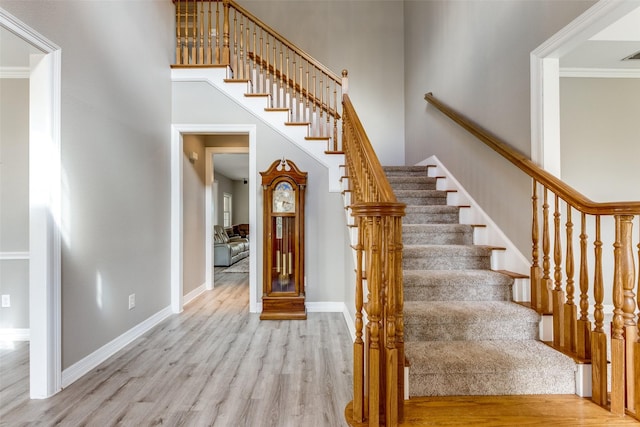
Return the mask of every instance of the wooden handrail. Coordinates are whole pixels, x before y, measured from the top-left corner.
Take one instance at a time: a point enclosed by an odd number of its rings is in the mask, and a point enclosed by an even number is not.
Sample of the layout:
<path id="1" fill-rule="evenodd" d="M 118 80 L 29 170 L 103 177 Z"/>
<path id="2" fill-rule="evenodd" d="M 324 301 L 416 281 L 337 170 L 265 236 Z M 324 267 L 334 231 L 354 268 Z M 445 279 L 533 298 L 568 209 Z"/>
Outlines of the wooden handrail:
<path id="1" fill-rule="evenodd" d="M 546 187 L 572 206 L 587 214 L 600 215 L 640 214 L 640 202 L 636 201 L 620 202 L 611 202 L 601 203 L 592 201 L 553 175 L 541 168 L 521 153 L 496 136 L 464 116 L 458 113 L 434 97 L 432 93 L 427 93 L 424 99 L 461 126 L 535 180 Z"/>

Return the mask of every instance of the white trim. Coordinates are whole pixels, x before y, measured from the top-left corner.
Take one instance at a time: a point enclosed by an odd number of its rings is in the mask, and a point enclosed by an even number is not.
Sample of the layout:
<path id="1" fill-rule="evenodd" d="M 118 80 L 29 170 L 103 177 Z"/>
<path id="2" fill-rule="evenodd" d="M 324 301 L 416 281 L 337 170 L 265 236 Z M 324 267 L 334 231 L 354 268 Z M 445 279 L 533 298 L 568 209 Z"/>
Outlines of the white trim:
<path id="1" fill-rule="evenodd" d="M 570 68 L 566 67 L 560 69 L 559 77 L 582 78 L 640 78 L 640 69 L 618 69 L 596 68 Z"/>
<path id="2" fill-rule="evenodd" d="M 29 288 L 30 338 L 30 398 L 46 398 L 61 390 L 61 237 L 60 230 L 61 174 L 60 151 L 61 95 L 61 51 L 59 47 L 0 7 L 0 25 L 39 50 L 43 53 L 30 56 L 29 159 L 30 268 Z"/>
<path id="3" fill-rule="evenodd" d="M 2 328 L 0 331 L 0 342 L 30 341 L 30 328 Z"/>
<path id="4" fill-rule="evenodd" d="M 67 387 L 129 344 L 172 315 L 172 310 L 170 306 L 163 309 L 103 346 L 69 367 L 62 372 L 62 388 Z"/>
<path id="5" fill-rule="evenodd" d="M 215 285 L 213 271 L 214 262 L 213 253 L 213 225 L 212 217 L 216 214 L 213 203 L 216 199 L 218 189 L 214 190 L 214 163 L 212 157 L 217 154 L 242 154 L 249 153 L 249 147 L 205 147 L 205 227 L 206 231 L 205 244 L 205 262 L 207 266 L 205 274 L 205 280 L 207 285 L 207 289 L 213 289 Z"/>
<path id="6" fill-rule="evenodd" d="M 17 252 L 0 252 L 0 260 L 4 261 L 5 260 L 29 260 L 31 254 L 27 251 L 24 252 L 20 251 L 21 252 L 15 251 Z"/>
<path id="7" fill-rule="evenodd" d="M 640 3 L 636 0 L 601 0 L 530 53 L 531 68 L 531 159 L 543 168 L 553 174 L 560 176 L 560 144 L 559 137 L 560 133 L 559 102 L 559 58 L 590 38 L 629 12 L 639 7 Z"/>
<path id="8" fill-rule="evenodd" d="M 193 301 L 199 296 L 207 290 L 207 283 L 203 283 L 203 284 L 193 290 L 186 295 L 185 295 L 183 299 L 184 303 L 185 306 Z"/>
<path id="9" fill-rule="evenodd" d="M 256 194 L 257 158 L 256 151 L 257 145 L 256 124 L 173 124 L 171 128 L 172 135 L 171 140 L 171 306 L 174 313 L 180 313 L 184 305 L 182 293 L 183 289 L 182 277 L 183 269 L 183 243 L 182 239 L 183 221 L 182 206 L 183 202 L 182 173 L 183 134 L 249 134 L 249 191 L 250 195 L 249 208 L 249 218 L 250 228 L 255 230 L 257 223 L 257 198 Z M 250 247 L 250 268 L 249 289 L 250 293 L 249 310 L 253 313 L 259 313 L 258 302 L 257 245 L 261 244 L 261 238 L 252 239 Z M 207 264 L 206 269 L 213 268 Z"/>
<path id="10" fill-rule="evenodd" d="M 342 313 L 345 309 L 345 302 L 312 302 L 306 301 L 305 305 L 308 312 L 335 312 Z"/>
<path id="11" fill-rule="evenodd" d="M 30 79 L 30 67 L 4 67 L 0 66 L 0 79 Z"/>
<path id="12" fill-rule="evenodd" d="M 342 311 L 345 322 L 353 342 L 356 338 L 355 323 L 355 319 L 351 317 L 351 315 L 346 304 L 347 303 L 343 303 L 343 309 Z"/>

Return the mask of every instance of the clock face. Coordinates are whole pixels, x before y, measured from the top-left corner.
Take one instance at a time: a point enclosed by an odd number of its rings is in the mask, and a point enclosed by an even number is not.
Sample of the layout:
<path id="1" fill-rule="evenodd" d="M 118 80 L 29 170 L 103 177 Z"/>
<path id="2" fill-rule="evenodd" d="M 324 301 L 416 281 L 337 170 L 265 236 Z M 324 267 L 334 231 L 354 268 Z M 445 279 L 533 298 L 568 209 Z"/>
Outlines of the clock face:
<path id="1" fill-rule="evenodd" d="M 273 206 L 272 210 L 276 213 L 291 213 L 295 212 L 295 197 L 294 190 L 290 183 L 286 182 L 279 182 L 276 186 L 273 192 Z"/>

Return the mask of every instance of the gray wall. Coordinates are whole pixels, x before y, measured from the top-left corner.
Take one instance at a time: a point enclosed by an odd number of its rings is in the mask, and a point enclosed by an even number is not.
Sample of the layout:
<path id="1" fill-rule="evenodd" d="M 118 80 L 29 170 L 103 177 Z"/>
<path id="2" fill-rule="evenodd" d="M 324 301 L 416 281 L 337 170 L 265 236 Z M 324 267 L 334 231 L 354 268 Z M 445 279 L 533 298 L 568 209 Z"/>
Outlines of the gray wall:
<path id="1" fill-rule="evenodd" d="M 29 247 L 29 79 L 0 79 L 0 257 L 3 253 L 14 252 L 28 253 Z M 0 309 L 0 328 L 29 329 L 29 259 L 0 259 L 0 294 L 8 294 L 11 299 L 11 307 Z"/>
<path id="2" fill-rule="evenodd" d="M 171 2 L 143 0 L 133 2 L 113 1 L 22 1 L 0 0 L 1 6 L 62 48 L 62 107 L 61 140 L 63 184 L 62 313 L 62 367 L 68 367 L 170 304 L 170 147 L 171 89 L 169 64 L 174 61 L 175 13 Z M 128 311 L 128 294 L 136 293 L 136 308 Z"/>
<path id="3" fill-rule="evenodd" d="M 517 149 L 529 156 L 530 149 L 530 52 L 596 2 L 592 1 L 525 0 L 521 1 L 405 1 L 405 86 L 406 164 L 414 164 L 435 154 L 524 254 L 531 253 L 530 229 L 521 225 L 530 218 L 530 180 L 492 151 L 470 136 L 425 102 L 424 93 L 432 92 L 443 101 L 507 141 Z"/>
<path id="4" fill-rule="evenodd" d="M 205 153 L 203 137 L 198 135 L 185 135 L 183 139 L 183 238 L 183 294 L 185 295 L 205 283 L 205 274 L 206 262 L 204 253 L 206 232 L 205 223 Z M 193 162 L 188 159 L 191 152 L 197 153 L 199 159 Z"/>
<path id="5" fill-rule="evenodd" d="M 173 82 L 173 122 L 177 124 L 256 124 L 257 152 L 257 172 L 263 171 L 267 169 L 273 161 L 284 157 L 293 161 L 302 170 L 308 172 L 308 184 L 306 192 L 306 255 L 307 301 L 344 301 L 345 288 L 344 281 L 345 264 L 348 260 L 348 243 L 345 238 L 345 227 L 344 212 L 340 193 L 328 193 L 328 174 L 327 169 L 310 156 L 269 127 L 208 84 L 196 82 Z M 262 283 L 262 187 L 257 185 L 256 194 L 258 220 L 251 239 L 257 251 L 258 283 Z M 260 174 L 256 172 L 256 176 L 248 178 L 260 181 Z"/>
<path id="6" fill-rule="evenodd" d="M 609 201 L 640 200 L 640 169 L 637 163 L 628 159 L 640 159 L 640 135 L 637 122 L 640 118 L 640 79 L 590 78 L 560 78 L 561 159 L 561 172 L 563 180 L 594 201 L 604 202 Z"/>
<path id="7" fill-rule="evenodd" d="M 233 183 L 233 210 L 232 215 L 233 219 L 232 224 L 249 224 L 249 185 L 244 183 L 242 180 L 235 180 Z"/>
<path id="8" fill-rule="evenodd" d="M 240 4 L 263 21 L 339 75 L 344 68 L 349 71 L 350 96 L 372 143 L 383 163 L 387 165 L 404 165 L 404 63 L 403 1 L 293 1 L 289 0 L 269 1 L 250 1 L 240 0 Z"/>

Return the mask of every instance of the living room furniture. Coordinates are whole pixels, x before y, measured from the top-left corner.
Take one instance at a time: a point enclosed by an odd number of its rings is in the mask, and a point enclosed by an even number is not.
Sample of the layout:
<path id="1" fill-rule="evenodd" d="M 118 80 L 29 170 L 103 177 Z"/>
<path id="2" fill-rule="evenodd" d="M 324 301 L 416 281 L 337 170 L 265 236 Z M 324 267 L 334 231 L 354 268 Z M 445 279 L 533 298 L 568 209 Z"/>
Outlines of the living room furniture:
<path id="1" fill-rule="evenodd" d="M 240 260 L 249 256 L 249 250 L 250 244 L 248 239 L 240 237 L 230 237 L 222 226 L 218 225 L 214 225 L 214 266 L 229 266 Z"/>

